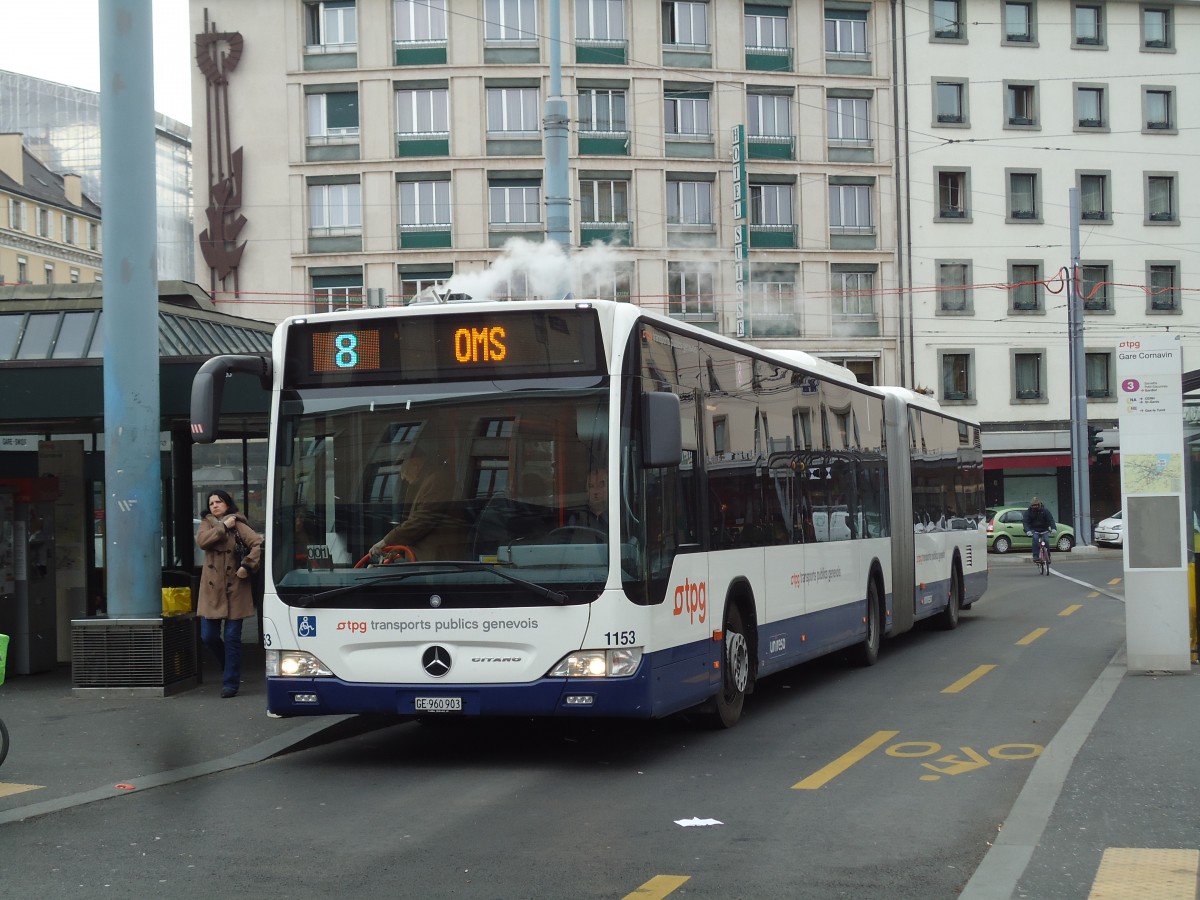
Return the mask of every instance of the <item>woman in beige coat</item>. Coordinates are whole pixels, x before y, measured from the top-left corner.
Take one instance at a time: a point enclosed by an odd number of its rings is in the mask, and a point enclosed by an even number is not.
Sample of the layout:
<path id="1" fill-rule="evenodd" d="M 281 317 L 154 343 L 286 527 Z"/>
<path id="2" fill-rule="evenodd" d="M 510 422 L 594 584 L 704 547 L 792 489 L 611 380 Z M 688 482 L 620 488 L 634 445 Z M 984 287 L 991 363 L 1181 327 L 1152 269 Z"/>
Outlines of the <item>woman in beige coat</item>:
<path id="1" fill-rule="evenodd" d="M 197 610 L 201 625 L 201 639 L 212 651 L 223 668 L 221 698 L 235 697 L 240 685 L 241 651 L 243 620 L 255 614 L 251 577 L 261 567 L 263 538 L 247 522 L 227 492 L 213 489 L 208 495 L 207 510 L 198 527 L 196 542 L 205 554 Z M 249 550 L 239 563 L 235 549 L 238 536 Z"/>

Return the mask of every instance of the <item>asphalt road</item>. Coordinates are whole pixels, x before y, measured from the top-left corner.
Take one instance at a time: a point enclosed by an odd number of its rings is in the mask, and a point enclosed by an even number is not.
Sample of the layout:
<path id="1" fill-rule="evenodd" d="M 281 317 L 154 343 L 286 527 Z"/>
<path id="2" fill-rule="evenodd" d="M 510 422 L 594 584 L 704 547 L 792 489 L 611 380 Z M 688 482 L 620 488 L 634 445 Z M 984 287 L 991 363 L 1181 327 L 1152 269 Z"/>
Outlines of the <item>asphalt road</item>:
<path id="1" fill-rule="evenodd" d="M 923 629 L 886 644 L 878 665 L 863 670 L 831 658 L 761 681 L 739 726 L 727 732 L 709 731 L 681 716 L 658 722 L 539 723 L 453 720 L 402 724 L 246 767 L 45 816 L 0 830 L 4 896 L 257 897 L 282 894 L 312 897 L 639 898 L 955 898 L 979 864 L 1041 752 L 1125 639 L 1123 603 L 1069 579 L 1038 577 L 1029 566 L 1007 561 L 993 568 L 990 590 L 951 633 Z M 1060 555 L 1057 568 L 1073 579 L 1103 588 L 1120 573 L 1120 557 L 1080 559 Z"/>

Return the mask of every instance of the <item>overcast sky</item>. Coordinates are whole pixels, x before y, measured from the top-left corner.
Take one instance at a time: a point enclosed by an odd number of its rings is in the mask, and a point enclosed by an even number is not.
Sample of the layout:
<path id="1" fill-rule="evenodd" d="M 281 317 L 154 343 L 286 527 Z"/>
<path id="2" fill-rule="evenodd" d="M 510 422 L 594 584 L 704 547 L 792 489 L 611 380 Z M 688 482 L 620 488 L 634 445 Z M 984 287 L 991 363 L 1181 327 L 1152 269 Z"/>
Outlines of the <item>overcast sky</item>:
<path id="1" fill-rule="evenodd" d="M 99 90 L 99 69 L 98 0 L 0 0 L 0 33 L 5 36 L 0 54 L 0 68 L 90 90 Z M 188 22 L 188 0 L 152 0 L 154 43 L 155 110 L 186 124 L 192 123 L 189 82 L 192 53 L 192 39 Z"/>

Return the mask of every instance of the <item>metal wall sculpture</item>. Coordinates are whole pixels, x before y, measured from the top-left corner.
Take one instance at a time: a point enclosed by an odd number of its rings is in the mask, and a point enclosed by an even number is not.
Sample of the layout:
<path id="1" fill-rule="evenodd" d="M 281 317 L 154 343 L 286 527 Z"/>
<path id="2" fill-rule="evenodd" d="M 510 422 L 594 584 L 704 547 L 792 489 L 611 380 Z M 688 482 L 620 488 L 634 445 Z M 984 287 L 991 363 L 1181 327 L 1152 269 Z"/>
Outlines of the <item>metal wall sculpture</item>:
<path id="1" fill-rule="evenodd" d="M 248 220 L 240 212 L 243 193 L 243 148 L 232 149 L 229 117 L 228 76 L 236 67 L 242 55 L 244 42 L 240 32 L 219 32 L 204 10 L 205 31 L 195 37 L 197 65 L 206 78 L 206 95 L 205 99 L 209 197 L 206 211 L 207 227 L 199 236 L 201 253 L 210 270 L 210 293 L 239 293 L 238 267 L 247 242 L 237 240 Z"/>

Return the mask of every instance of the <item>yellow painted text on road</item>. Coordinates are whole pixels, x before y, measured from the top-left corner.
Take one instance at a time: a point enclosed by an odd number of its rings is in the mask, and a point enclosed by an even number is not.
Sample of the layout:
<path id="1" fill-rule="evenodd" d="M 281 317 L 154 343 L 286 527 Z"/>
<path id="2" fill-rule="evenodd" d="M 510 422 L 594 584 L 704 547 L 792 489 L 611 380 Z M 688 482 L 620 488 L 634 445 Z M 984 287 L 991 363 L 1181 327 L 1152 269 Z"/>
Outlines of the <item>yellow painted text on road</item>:
<path id="1" fill-rule="evenodd" d="M 840 757 L 801 781 L 793 785 L 793 789 L 802 790 L 811 790 L 820 788 L 837 776 L 898 735 L 899 731 L 877 731 L 876 733 Z"/>
<path id="2" fill-rule="evenodd" d="M 651 879 L 623 898 L 623 900 L 659 900 L 669 895 L 689 880 L 691 876 L 665 875 L 658 875 Z"/>
<path id="3" fill-rule="evenodd" d="M 1048 632 L 1048 628 L 1043 627 L 1036 629 L 1021 639 L 1017 641 L 1017 645 L 1029 645 Z"/>
<path id="4" fill-rule="evenodd" d="M 977 666 L 974 670 L 941 691 L 943 693 L 959 693 L 986 674 L 997 667 L 991 664 Z"/>
<path id="5" fill-rule="evenodd" d="M 1071 604 L 1058 614 L 1063 617 L 1069 616 L 1076 612 L 1082 608 L 1082 604 Z M 1098 594 L 1092 594 L 1088 596 L 1091 597 L 1098 596 Z"/>

